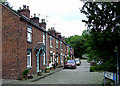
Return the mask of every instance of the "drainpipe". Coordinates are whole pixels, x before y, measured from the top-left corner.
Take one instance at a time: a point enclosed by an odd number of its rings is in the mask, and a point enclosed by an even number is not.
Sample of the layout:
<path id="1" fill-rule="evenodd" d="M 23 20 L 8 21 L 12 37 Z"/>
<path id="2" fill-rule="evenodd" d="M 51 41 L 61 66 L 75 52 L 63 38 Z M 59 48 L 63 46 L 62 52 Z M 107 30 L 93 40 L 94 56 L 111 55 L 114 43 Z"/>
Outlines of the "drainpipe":
<path id="1" fill-rule="evenodd" d="M 47 51 L 47 31 L 46 33 L 46 66 L 48 66 L 48 62 Z"/>
<path id="2" fill-rule="evenodd" d="M 60 42 L 60 66 L 61 64 L 61 40 Z"/>

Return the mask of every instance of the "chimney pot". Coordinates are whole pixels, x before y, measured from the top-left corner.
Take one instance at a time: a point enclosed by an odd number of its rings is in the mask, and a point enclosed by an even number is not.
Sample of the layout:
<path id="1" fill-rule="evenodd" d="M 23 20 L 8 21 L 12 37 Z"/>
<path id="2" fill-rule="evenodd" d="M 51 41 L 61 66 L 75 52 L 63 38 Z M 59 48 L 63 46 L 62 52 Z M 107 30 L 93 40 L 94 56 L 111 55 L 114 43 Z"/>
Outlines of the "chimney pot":
<path id="1" fill-rule="evenodd" d="M 42 19 L 42 22 L 45 22 L 45 19 Z"/>
<path id="2" fill-rule="evenodd" d="M 26 5 L 23 5 L 23 9 L 26 9 Z"/>
<path id="3" fill-rule="evenodd" d="M 36 17 L 36 14 L 34 12 L 34 17 Z"/>
<path id="4" fill-rule="evenodd" d="M 21 7 L 19 7 L 19 10 L 21 10 Z"/>
<path id="5" fill-rule="evenodd" d="M 28 11 L 29 10 L 29 6 L 27 6 Z"/>

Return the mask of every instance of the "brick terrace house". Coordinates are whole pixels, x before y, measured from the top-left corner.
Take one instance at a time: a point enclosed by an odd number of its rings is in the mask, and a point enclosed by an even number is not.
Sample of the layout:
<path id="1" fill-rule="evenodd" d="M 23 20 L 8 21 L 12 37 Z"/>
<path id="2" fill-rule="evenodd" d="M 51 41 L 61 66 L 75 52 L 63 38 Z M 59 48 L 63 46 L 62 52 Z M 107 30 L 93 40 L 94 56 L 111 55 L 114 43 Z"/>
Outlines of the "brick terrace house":
<path id="1" fill-rule="evenodd" d="M 68 53 L 68 46 L 65 42 L 65 37 L 62 37 L 60 33 L 55 31 L 54 28 L 52 28 L 48 31 L 46 31 L 46 26 L 45 19 L 42 19 L 42 22 L 39 22 L 39 18 L 34 15 L 34 17 L 30 18 L 30 13 L 29 6 L 23 6 L 23 9 L 20 8 L 17 12 L 9 8 L 2 4 L 0 4 L 2 7 L 2 75 L 3 79 L 19 79 L 25 69 L 30 69 L 30 74 L 34 74 L 38 72 L 40 70 L 44 71 L 46 67 L 49 67 L 50 65 L 51 64 L 55 64 L 60 66 L 64 66 L 64 61 L 66 57 L 67 59 Z M 74 54 L 74 49 L 72 47 L 71 52 L 73 52 Z"/>

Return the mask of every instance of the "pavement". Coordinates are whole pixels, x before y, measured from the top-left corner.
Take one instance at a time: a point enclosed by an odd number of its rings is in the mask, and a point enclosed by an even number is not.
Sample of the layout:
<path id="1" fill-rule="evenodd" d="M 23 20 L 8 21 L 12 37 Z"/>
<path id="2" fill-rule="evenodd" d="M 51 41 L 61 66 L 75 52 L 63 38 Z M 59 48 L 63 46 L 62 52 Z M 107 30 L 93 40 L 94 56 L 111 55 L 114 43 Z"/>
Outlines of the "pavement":
<path id="1" fill-rule="evenodd" d="M 63 68 L 58 68 L 54 69 L 49 71 L 51 72 L 47 73 L 44 73 L 43 71 L 42 76 L 37 76 L 37 74 L 33 75 L 33 78 L 32 79 L 22 80 L 14 80 L 2 79 L 2 84 L 22 84 L 20 83 L 25 84 L 31 84 L 29 83 L 34 82 L 41 79 L 46 77 L 59 71 L 63 70 Z"/>

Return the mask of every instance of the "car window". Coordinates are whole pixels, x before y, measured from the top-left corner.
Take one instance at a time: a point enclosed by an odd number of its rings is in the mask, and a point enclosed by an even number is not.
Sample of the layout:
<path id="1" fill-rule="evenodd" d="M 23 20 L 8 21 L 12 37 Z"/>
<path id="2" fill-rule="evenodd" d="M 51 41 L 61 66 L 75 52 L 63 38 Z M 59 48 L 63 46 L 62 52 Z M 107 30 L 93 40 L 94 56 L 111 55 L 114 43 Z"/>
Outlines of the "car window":
<path id="1" fill-rule="evenodd" d="M 67 63 L 74 63 L 76 62 L 72 60 L 68 60 Z"/>
<path id="2" fill-rule="evenodd" d="M 77 61 L 81 61 L 79 60 L 74 60 Z"/>

